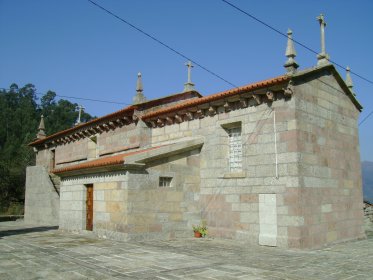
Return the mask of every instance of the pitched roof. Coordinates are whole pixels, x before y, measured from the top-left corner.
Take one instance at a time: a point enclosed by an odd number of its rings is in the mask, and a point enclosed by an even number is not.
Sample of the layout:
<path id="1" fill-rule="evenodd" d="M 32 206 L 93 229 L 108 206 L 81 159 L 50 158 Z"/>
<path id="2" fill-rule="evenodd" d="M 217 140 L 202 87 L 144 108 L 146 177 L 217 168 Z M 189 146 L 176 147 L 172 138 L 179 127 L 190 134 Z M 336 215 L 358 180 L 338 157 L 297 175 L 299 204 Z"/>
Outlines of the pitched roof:
<path id="1" fill-rule="evenodd" d="M 130 106 L 122 109 L 102 117 L 91 120 L 85 123 L 80 124 L 74 127 L 63 130 L 48 136 L 42 139 L 39 139 L 34 141 L 29 144 L 29 146 L 33 146 L 44 143 L 45 142 L 49 140 L 55 139 L 73 132 L 78 130 L 84 128 L 103 122 L 111 120 L 128 114 L 132 114 L 135 108 L 135 106 Z"/>
<path id="2" fill-rule="evenodd" d="M 178 101 L 187 100 L 191 98 L 200 98 L 202 95 L 196 91 L 188 91 L 167 96 L 143 102 L 135 105 L 131 105 L 115 112 L 103 116 L 78 125 L 74 127 L 63 130 L 48 136 L 42 139 L 38 139 L 30 143 L 29 146 L 35 146 L 49 141 L 55 139 L 62 137 L 75 132 L 81 129 L 87 128 L 95 125 L 100 124 L 125 116 L 132 116 L 135 110 L 146 110 L 153 107 L 170 103 Z"/>
<path id="3" fill-rule="evenodd" d="M 291 76 L 287 75 L 283 75 L 277 77 L 249 84 L 239 87 L 231 89 L 221 92 L 207 96 L 201 98 L 188 100 L 184 102 L 165 108 L 160 109 L 153 112 L 150 112 L 142 116 L 142 119 L 145 120 L 164 114 L 169 113 L 180 110 L 199 105 L 221 99 L 236 95 L 244 92 L 251 91 L 271 86 L 285 82 L 290 80 Z"/>
<path id="4" fill-rule="evenodd" d="M 114 166 L 120 166 L 124 164 L 125 162 L 126 157 L 137 154 L 143 153 L 160 148 L 162 146 L 156 146 L 158 147 L 153 147 L 146 149 L 125 153 L 109 156 L 96 159 L 73 165 L 52 170 L 52 173 L 59 174 L 80 170 L 87 169 L 91 169 L 103 167 Z"/>

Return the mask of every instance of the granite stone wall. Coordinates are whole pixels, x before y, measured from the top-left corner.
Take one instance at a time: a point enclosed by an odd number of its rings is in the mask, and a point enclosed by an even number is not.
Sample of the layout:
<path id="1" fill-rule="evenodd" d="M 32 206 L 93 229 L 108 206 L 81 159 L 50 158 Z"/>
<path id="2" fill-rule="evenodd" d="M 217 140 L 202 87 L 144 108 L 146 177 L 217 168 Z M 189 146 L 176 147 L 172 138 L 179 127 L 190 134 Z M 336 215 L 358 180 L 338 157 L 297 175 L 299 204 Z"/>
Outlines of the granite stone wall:
<path id="1" fill-rule="evenodd" d="M 59 224 L 59 207 L 60 203 L 58 194 L 55 189 L 47 171 L 45 167 L 41 166 L 31 166 L 26 169 L 25 211 L 24 219 L 26 223 L 40 225 L 51 225 L 55 226 Z"/>
<path id="2" fill-rule="evenodd" d="M 93 232 L 103 237 L 125 240 L 165 239 L 190 235 L 192 225 L 206 220 L 210 236 L 244 240 L 250 243 L 289 248 L 313 248 L 340 241 L 364 237 L 363 227 L 362 196 L 357 119 L 359 112 L 333 76 L 326 72 L 316 71 L 317 75 L 312 73 L 294 79 L 293 95 L 288 98 L 277 92 L 273 101 L 257 104 L 252 98 L 246 108 L 241 108 L 232 99 L 230 108 L 215 104 L 216 112 L 201 115 L 193 120 L 173 124 L 167 123 L 162 127 L 149 128 L 142 121 L 104 133 L 97 136 L 98 155 L 106 155 L 134 148 L 153 147 L 202 136 L 205 140 L 202 148 L 146 163 L 146 167 L 118 172 L 112 172 L 64 178 L 61 185 L 60 227 L 69 230 L 85 231 L 85 184 L 94 184 L 94 219 Z M 68 159 L 91 158 L 87 139 L 56 147 L 56 162 L 61 164 Z M 229 127 L 241 127 L 242 157 L 242 170 L 231 172 L 229 168 Z M 163 177 L 172 177 L 171 187 L 159 188 L 159 178 Z M 48 153 L 40 150 L 38 162 L 50 160 Z"/>
<path id="3" fill-rule="evenodd" d="M 296 107 L 296 130 L 291 137 L 296 150 L 300 153 L 299 162 L 299 167 L 300 188 L 288 190 L 285 202 L 291 212 L 303 218 L 302 224 L 292 226 L 288 228 L 289 240 L 289 247 L 304 248 L 312 248 L 335 242 L 365 237 L 363 226 L 363 206 L 360 158 L 357 120 L 359 112 L 331 74 L 310 77 L 306 80 L 299 81 L 294 96 Z"/>
<path id="4" fill-rule="evenodd" d="M 205 140 L 200 156 L 200 178 L 201 182 L 199 200 L 199 205 L 202 215 L 202 219 L 207 221 L 210 236 L 227 238 L 242 239 L 258 245 L 260 232 L 259 211 L 259 194 L 276 194 L 277 227 L 278 231 L 277 240 L 277 246 L 287 247 L 287 226 L 298 223 L 302 219 L 297 216 L 289 216 L 283 198 L 288 188 L 299 187 L 298 169 L 299 153 L 293 149 L 292 145 L 286 137 L 280 137 L 281 133 L 289 133 L 295 129 L 295 105 L 294 100 L 279 99 L 269 104 L 263 104 L 226 112 L 222 108 L 218 108 L 218 114 L 190 121 L 152 129 L 153 143 L 165 143 L 189 136 L 204 136 Z M 225 128 L 231 124 L 240 125 L 242 129 L 243 168 L 241 172 L 230 173 L 228 167 L 228 135 Z M 273 120 L 275 110 L 276 112 L 277 145 L 278 155 L 278 172 L 279 178 L 276 178 L 274 127 Z"/>
<path id="5" fill-rule="evenodd" d="M 178 155 L 151 162 L 146 170 L 132 170 L 120 172 L 110 172 L 70 178 L 64 178 L 61 185 L 60 229 L 80 232 L 85 230 L 86 224 L 86 184 L 93 184 L 94 197 L 93 202 L 93 232 L 100 237 L 121 240 L 168 239 L 178 237 L 192 236 L 192 225 L 201 222 L 201 214 L 198 203 L 199 187 L 199 151 L 195 150 Z M 163 176 L 172 178 L 170 187 L 159 187 L 159 179 Z"/>

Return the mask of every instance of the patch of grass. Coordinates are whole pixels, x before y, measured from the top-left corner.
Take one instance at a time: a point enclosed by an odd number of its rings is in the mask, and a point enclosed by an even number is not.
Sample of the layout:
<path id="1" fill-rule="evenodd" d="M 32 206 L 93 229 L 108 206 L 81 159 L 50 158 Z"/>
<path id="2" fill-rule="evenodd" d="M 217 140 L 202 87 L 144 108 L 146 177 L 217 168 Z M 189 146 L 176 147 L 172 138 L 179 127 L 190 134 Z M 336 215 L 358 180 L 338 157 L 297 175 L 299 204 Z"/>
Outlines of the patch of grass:
<path id="1" fill-rule="evenodd" d="M 11 202 L 8 207 L 1 207 L 0 211 L 0 215 L 24 215 L 24 204 L 19 202 Z"/>

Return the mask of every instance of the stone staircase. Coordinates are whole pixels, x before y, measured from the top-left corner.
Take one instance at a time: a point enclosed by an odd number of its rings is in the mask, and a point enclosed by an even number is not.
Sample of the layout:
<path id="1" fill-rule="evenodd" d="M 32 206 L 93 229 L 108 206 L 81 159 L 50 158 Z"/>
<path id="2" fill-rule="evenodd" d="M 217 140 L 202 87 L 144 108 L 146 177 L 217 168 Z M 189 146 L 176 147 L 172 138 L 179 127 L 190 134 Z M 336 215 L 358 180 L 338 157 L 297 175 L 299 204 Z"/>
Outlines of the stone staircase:
<path id="1" fill-rule="evenodd" d="M 58 195 L 60 195 L 60 185 L 61 181 L 60 177 L 54 174 L 50 173 L 49 172 L 49 176 L 53 184 L 54 188 Z"/>

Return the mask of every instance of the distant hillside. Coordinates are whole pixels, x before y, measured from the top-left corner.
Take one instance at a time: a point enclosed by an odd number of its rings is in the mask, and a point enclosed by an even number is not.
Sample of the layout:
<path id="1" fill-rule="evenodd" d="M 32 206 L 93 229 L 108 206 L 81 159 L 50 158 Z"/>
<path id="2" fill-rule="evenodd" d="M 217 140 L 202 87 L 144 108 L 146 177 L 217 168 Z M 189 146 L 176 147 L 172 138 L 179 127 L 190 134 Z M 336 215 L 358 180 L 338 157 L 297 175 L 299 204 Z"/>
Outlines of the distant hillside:
<path id="1" fill-rule="evenodd" d="M 365 161 L 363 162 L 362 163 L 362 170 L 363 188 L 364 200 L 366 200 L 372 203 L 373 203 L 373 162 Z"/>

